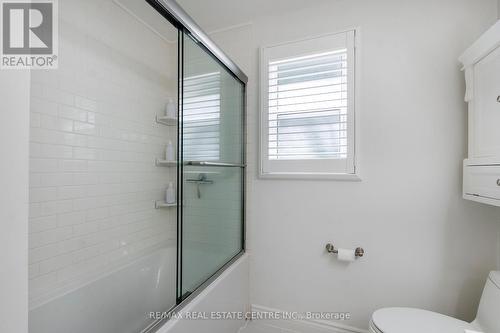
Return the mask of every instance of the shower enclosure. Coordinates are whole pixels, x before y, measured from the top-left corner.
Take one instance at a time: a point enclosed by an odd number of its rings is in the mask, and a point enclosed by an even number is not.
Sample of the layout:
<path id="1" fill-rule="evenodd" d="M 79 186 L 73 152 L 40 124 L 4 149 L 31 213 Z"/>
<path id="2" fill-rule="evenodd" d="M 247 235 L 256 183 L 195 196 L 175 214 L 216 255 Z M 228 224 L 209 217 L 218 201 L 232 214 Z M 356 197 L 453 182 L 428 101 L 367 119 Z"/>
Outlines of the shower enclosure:
<path id="1" fill-rule="evenodd" d="M 246 76 L 201 30 L 173 0 L 89 0 L 60 2 L 60 53 L 58 70 L 32 72 L 30 152 L 30 333 L 87 333 L 125 333 L 154 332 L 167 319 L 157 314 L 180 309 L 244 253 L 245 179 L 245 94 Z M 166 191 L 174 189 L 176 201 Z"/>
<path id="2" fill-rule="evenodd" d="M 244 84 L 229 71 L 190 34 L 184 31 L 181 38 L 183 63 L 182 70 L 182 84 L 180 93 L 181 109 L 179 127 L 179 154 L 181 162 L 178 169 L 179 189 L 179 197 L 183 197 L 183 203 L 179 207 L 179 271 L 178 298 L 182 299 L 186 297 L 224 265 L 244 249 L 243 221 L 244 217 L 244 136 Z"/>

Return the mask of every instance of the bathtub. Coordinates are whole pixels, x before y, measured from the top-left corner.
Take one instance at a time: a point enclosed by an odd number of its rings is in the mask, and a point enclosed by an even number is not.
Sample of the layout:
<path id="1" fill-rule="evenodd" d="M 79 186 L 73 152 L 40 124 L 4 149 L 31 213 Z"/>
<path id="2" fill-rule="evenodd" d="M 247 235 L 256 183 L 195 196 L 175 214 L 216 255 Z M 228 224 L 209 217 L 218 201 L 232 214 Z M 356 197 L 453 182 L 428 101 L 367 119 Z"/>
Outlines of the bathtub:
<path id="1" fill-rule="evenodd" d="M 158 250 L 110 273 L 109 274 L 53 299 L 30 310 L 29 315 L 29 333 L 138 333 L 152 321 L 149 317 L 149 312 L 169 310 L 175 303 L 176 248 L 167 247 Z"/>
<path id="2" fill-rule="evenodd" d="M 150 313 L 167 311 L 175 305 L 176 277 L 176 249 L 168 246 L 141 258 L 102 277 L 35 307 L 29 311 L 29 333 L 138 333 L 154 321 L 150 317 Z M 213 311 L 236 312 L 244 312 L 249 308 L 248 271 L 248 256 L 244 254 L 187 304 L 179 312 L 209 312 Z M 158 333 L 190 333 L 194 332 L 217 333 L 236 333 L 240 327 L 244 325 L 244 320 L 194 320 L 172 319 L 158 326 Z"/>

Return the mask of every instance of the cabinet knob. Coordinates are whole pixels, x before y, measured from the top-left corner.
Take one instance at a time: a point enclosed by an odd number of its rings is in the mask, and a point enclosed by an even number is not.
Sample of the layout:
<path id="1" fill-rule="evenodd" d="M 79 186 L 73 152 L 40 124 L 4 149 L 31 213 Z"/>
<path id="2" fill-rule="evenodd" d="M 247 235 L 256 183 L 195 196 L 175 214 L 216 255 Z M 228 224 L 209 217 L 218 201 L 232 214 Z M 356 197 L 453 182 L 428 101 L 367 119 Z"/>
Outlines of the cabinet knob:
<path id="1" fill-rule="evenodd" d="M 499 102 L 500 104 L 500 95 L 498 96 L 497 97 L 497 102 Z"/>

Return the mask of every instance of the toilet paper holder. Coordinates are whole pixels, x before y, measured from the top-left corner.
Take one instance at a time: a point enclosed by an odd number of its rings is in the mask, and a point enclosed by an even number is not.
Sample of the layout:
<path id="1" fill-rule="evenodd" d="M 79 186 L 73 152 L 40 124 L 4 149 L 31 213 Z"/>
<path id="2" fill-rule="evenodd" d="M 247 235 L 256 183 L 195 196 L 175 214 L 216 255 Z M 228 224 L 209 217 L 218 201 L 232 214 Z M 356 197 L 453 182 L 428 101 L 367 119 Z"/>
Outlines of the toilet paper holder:
<path id="1" fill-rule="evenodd" d="M 338 252 L 338 251 L 334 246 L 333 244 L 329 243 L 325 245 L 325 247 L 328 253 L 332 253 L 337 254 Z M 364 249 L 361 247 L 357 247 L 355 250 L 355 257 L 358 258 L 363 257 L 364 253 Z"/>

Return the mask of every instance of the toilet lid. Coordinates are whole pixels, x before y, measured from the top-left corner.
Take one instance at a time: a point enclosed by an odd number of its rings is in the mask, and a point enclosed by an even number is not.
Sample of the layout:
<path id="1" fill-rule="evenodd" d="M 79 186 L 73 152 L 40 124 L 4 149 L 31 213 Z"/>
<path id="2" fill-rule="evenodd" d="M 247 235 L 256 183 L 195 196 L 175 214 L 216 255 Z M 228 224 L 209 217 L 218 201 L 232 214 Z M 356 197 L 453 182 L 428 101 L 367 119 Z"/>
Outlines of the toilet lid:
<path id="1" fill-rule="evenodd" d="M 378 331 L 385 333 L 464 333 L 464 329 L 474 329 L 469 323 L 454 318 L 430 311 L 412 308 L 384 308 L 374 312 L 372 316 L 372 323 Z"/>

